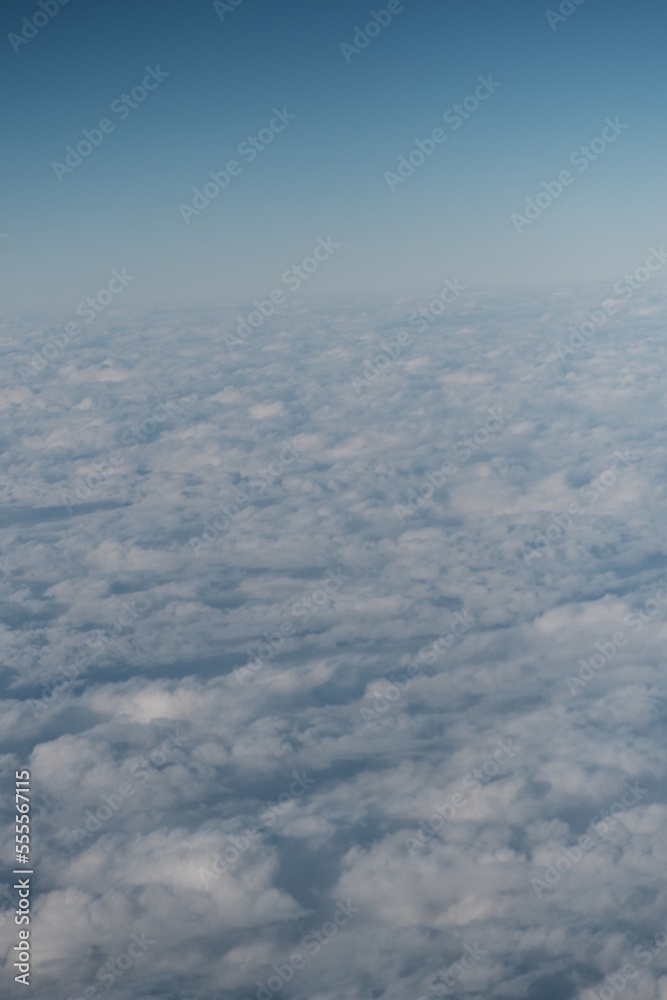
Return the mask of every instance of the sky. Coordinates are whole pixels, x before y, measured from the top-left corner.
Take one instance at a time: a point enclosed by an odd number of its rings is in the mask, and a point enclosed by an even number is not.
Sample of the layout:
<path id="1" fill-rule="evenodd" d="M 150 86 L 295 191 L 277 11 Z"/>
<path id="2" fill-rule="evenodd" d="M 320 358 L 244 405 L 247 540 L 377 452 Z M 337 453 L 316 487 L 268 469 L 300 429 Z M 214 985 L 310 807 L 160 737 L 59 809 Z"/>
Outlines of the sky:
<path id="1" fill-rule="evenodd" d="M 646 0 L 630 10 L 621 0 L 587 0 L 556 20 L 546 17 L 547 3 L 409 0 L 364 48 L 341 50 L 370 19 L 373 6 L 355 1 L 292 0 L 289 4 L 250 0 L 218 13 L 209 1 L 71 0 L 25 43 L 8 40 L 34 8 L 23 0 L 10 0 L 0 13 L 4 50 L 0 73 L 8 154 L 1 163 L 2 297 L 7 309 L 71 308 L 92 291 L 105 286 L 112 269 L 126 267 L 137 277 L 125 301 L 148 307 L 247 303 L 278 286 L 284 270 L 303 260 L 319 237 L 333 236 L 343 250 L 303 292 L 386 295 L 427 288 L 449 276 L 480 288 L 556 285 L 617 278 L 662 235 L 664 131 L 656 127 L 666 80 L 659 27 L 665 16 L 659 0 Z M 599 137 L 608 117 L 627 126 L 585 172 L 575 167 L 573 183 L 535 221 L 518 233 L 510 218 L 562 171 L 575 151 Z M 276 107 L 296 117 L 251 163 L 241 158 L 241 171 L 201 214 L 184 220 L 178 208 L 236 155 L 240 143 L 269 125 Z M 458 129 L 446 124 L 447 138 L 422 165 L 392 190 L 384 177 L 439 125 L 446 110 L 475 92 L 479 77 L 491 74 L 500 85 Z M 168 74 L 137 108 L 110 114 L 115 128 L 70 174 L 52 167 L 107 115 L 113 101 L 140 84 L 149 65 Z"/>
<path id="2" fill-rule="evenodd" d="M 560 9 L 524 2 L 359 2 L 164 2 L 7 0 L 0 11 L 0 86 L 5 114 L 0 255 L 0 995 L 26 996 L 16 972 L 16 773 L 30 773 L 29 996 L 43 1000 L 667 1000 L 667 771 L 665 767 L 667 598 L 667 370 L 664 224 L 664 13 L 657 3 L 561 2 Z"/>

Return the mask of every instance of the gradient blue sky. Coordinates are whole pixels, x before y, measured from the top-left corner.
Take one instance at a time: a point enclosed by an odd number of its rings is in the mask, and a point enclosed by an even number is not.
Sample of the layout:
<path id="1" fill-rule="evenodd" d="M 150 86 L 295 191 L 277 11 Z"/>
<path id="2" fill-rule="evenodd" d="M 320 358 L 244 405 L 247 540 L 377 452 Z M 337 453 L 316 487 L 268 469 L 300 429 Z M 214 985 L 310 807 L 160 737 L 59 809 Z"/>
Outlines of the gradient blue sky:
<path id="1" fill-rule="evenodd" d="M 107 283 L 110 270 L 124 266 L 137 277 L 124 298 L 126 304 L 191 306 L 250 300 L 276 287 L 284 270 L 307 254 L 319 236 L 332 235 L 342 247 L 311 281 L 307 291 L 327 294 L 371 292 L 395 296 L 405 291 L 437 288 L 444 278 L 457 276 L 473 288 L 618 279 L 664 238 L 664 176 L 665 8 L 659 1 L 587 0 L 553 31 L 544 15 L 550 4 L 517 0 L 406 0 L 403 12 L 348 65 L 339 49 L 382 3 L 358 0 L 245 1 L 221 23 L 211 3 L 195 0 L 72 0 L 16 54 L 6 37 L 39 8 L 27 0 L 5 0 L 0 13 L 5 154 L 0 165 L 2 185 L 0 268 L 4 309 L 69 309 Z M 177 209 L 207 177 L 234 156 L 239 142 L 268 123 L 274 106 L 286 106 L 298 119 L 204 212 L 186 227 Z M 403 186 L 391 194 L 382 174 L 439 124 L 445 108 L 474 91 L 478 75 L 491 73 L 503 86 Z M 598 136 L 607 117 L 618 116 L 631 127 L 530 229 L 517 236 L 509 218 L 567 165 L 570 152 Z M 58 183 L 50 164 L 109 112 L 111 101 L 140 82 L 146 66 L 158 64 L 171 75 L 71 174 Z"/>

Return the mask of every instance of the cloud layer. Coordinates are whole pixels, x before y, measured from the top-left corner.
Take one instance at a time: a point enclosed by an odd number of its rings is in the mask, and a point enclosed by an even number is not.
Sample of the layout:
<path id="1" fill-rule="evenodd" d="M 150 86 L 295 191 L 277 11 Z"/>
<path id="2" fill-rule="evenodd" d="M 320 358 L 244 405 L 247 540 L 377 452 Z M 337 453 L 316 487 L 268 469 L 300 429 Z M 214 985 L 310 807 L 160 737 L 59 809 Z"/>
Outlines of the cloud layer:
<path id="1" fill-rule="evenodd" d="M 30 767 L 34 785 L 35 999 L 81 997 L 88 987 L 124 1000 L 269 1000 L 274 995 L 312 1000 L 443 996 L 575 1000 L 623 992 L 642 1000 L 667 997 L 665 842 L 664 730 L 665 714 L 663 581 L 667 576 L 664 307 L 656 290 L 624 303 L 597 334 L 561 358 L 557 349 L 607 295 L 488 298 L 469 289 L 442 310 L 429 302 L 291 301 L 244 342 L 229 344 L 237 316 L 111 313 L 103 329 L 87 331 L 36 372 L 29 362 L 66 323 L 6 325 L 0 330 L 8 362 L 0 404 L 7 418 L 0 555 L 3 608 L 2 793 L 10 817 L 14 768 Z M 0 936 L 7 977 L 16 933 L 10 909 L 3 909 Z M 9 819 L 2 857 L 12 856 Z"/>

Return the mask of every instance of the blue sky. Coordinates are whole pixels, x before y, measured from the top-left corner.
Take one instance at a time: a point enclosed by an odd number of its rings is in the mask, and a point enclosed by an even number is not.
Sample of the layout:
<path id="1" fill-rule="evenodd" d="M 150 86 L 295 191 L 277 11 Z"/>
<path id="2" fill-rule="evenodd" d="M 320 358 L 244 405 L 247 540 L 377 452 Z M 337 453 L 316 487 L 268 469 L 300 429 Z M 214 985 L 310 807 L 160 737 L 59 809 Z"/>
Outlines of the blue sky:
<path id="1" fill-rule="evenodd" d="M 313 291 L 394 293 L 433 286 L 454 275 L 476 287 L 616 279 L 662 235 L 664 133 L 659 127 L 666 74 L 659 28 L 666 15 L 657 0 L 630 8 L 619 0 L 587 0 L 553 30 L 545 14 L 547 3 L 409 0 L 364 50 L 346 60 L 340 49 L 381 5 L 359 2 L 245 0 L 221 20 L 210 2 L 71 1 L 16 53 L 7 37 L 40 8 L 19 0 L 3 4 L 0 17 L 4 55 L 0 69 L 8 153 L 1 166 L 3 206 L 0 216 L 3 298 L 8 307 L 70 307 L 106 283 L 111 269 L 126 266 L 138 276 L 127 299 L 143 305 L 207 305 L 265 295 L 278 284 L 282 271 L 308 254 L 317 237 L 331 234 L 343 248 L 310 286 Z M 239 143 L 268 124 L 276 106 L 298 117 L 200 216 L 185 225 L 177 207 L 235 154 Z M 534 224 L 518 236 L 509 218 L 565 167 L 572 152 L 599 135 L 607 117 L 618 117 L 630 127 Z M 479 76 L 490 74 L 502 85 L 402 186 L 391 192 L 383 175 L 438 125 L 447 107 L 473 93 Z M 51 165 L 107 115 L 112 101 L 139 84 L 148 66 L 158 65 L 170 76 L 126 117 L 91 155 L 59 183 Z"/>

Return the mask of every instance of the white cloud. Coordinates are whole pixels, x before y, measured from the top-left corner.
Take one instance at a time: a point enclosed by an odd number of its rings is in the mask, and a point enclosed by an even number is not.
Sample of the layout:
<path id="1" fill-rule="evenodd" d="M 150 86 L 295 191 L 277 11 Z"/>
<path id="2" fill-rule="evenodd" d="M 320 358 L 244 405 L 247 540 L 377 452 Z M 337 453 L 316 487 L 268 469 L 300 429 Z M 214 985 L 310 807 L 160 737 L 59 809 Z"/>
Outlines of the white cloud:
<path id="1" fill-rule="evenodd" d="M 458 994 L 506 1000 L 577 1000 L 633 958 L 633 949 L 663 929 L 666 801 L 662 779 L 665 703 L 663 610 L 634 633 L 623 620 L 652 598 L 667 567 L 663 374 L 667 361 L 658 312 L 635 313 L 631 340 L 623 314 L 608 322 L 603 337 L 562 365 L 545 359 L 580 303 L 525 298 L 521 303 L 468 300 L 426 332 L 357 397 L 349 380 L 404 327 L 411 303 L 374 311 L 293 303 L 265 325 L 235 364 L 214 323 L 159 317 L 159 336 L 146 336 L 146 324 L 118 320 L 119 359 L 102 340 L 72 345 L 65 363 L 9 385 L 1 396 L 15 426 L 2 487 L 0 595 L 4 601 L 3 771 L 32 767 L 41 870 L 35 913 L 43 973 L 33 996 L 79 995 L 136 930 L 155 937 L 150 954 L 114 986 L 118 1000 L 186 995 L 196 1000 L 255 998 L 257 987 L 348 899 L 361 910 L 355 921 L 296 973 L 284 995 L 305 1000 L 403 999 L 428 993 L 425 980 L 477 942 L 487 955 L 462 978 Z M 530 886 L 636 780 L 648 792 L 542 900 Z M 89 840 L 75 845 L 67 832 L 111 795 L 176 726 L 188 739 Z M 627 448 L 642 458 L 535 560 L 521 551 Z M 264 826 L 229 871 L 205 888 L 198 872 L 228 851 L 291 784 L 295 770 L 317 780 L 310 790 Z M 373 727 L 359 713 L 378 689 L 415 662 L 421 673 Z M 621 628 L 630 640 L 574 695 L 564 679 Z M 265 470 L 264 488 L 196 555 L 190 542 L 251 484 Z M 123 458 L 85 501 L 68 512 L 61 494 L 116 449 Z M 401 522 L 393 511 L 451 457 L 457 472 Z M 410 853 L 405 841 L 461 789 L 467 800 L 422 847 Z M 419 656 L 465 610 L 475 623 L 431 665 Z M 655 954 L 633 996 L 665 996 L 667 951 Z M 47 331 L 17 328 L 7 348 L 9 378 Z M 79 654 L 78 678 L 36 716 L 30 705 Z M 491 406 L 509 415 L 505 426 L 463 455 L 454 448 L 481 428 Z M 164 400 L 175 403 L 168 416 L 138 442 L 126 438 Z M 515 757 L 475 778 L 502 738 L 522 747 Z M 260 649 L 264 664 L 242 685 L 234 674 Z M 13 934 L 9 921 L 0 926 L 1 960 L 8 963 Z M 322 587 L 328 573 L 343 573 L 344 585 L 328 594 Z M 299 449 L 291 464 L 277 462 L 286 440 Z"/>

